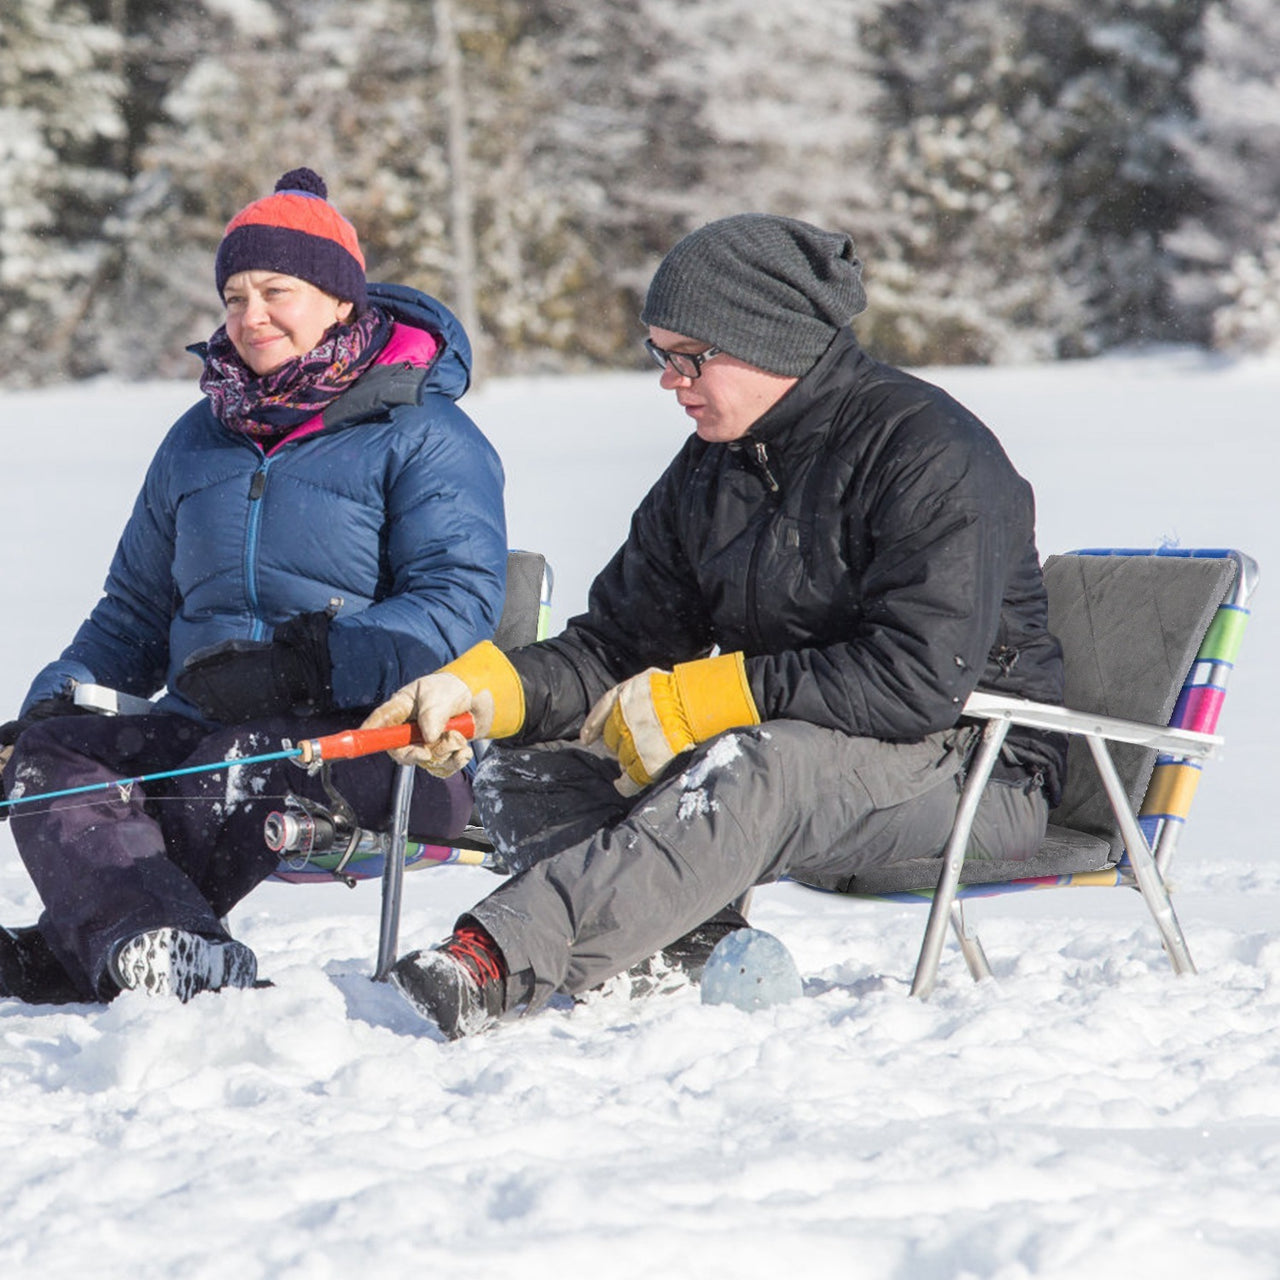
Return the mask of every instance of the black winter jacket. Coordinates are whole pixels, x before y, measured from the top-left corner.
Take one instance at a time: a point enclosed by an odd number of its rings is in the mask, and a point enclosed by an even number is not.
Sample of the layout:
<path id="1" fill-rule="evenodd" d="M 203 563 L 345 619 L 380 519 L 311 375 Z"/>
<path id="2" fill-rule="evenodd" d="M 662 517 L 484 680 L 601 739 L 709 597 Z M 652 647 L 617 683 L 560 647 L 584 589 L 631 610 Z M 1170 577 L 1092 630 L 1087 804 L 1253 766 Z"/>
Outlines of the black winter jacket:
<path id="1" fill-rule="evenodd" d="M 591 586 L 587 613 L 571 620 L 563 634 L 511 655 L 527 692 L 526 742 L 570 736 L 601 692 L 649 666 L 664 667 L 719 651 L 744 651 L 751 689 L 762 719 L 795 719 L 865 737 L 906 742 L 954 725 L 974 687 L 1060 704 L 1064 685 L 1060 645 L 1047 629 L 1047 603 L 1034 536 L 1034 496 L 987 427 L 941 389 L 865 355 L 849 330 L 842 331 L 813 369 L 737 442 L 716 445 L 692 436 L 636 510 L 627 540 Z M 1065 764 L 1065 743 L 1059 735 L 1014 729 L 1005 758 L 1028 775 L 1039 773 L 1056 804 Z"/>

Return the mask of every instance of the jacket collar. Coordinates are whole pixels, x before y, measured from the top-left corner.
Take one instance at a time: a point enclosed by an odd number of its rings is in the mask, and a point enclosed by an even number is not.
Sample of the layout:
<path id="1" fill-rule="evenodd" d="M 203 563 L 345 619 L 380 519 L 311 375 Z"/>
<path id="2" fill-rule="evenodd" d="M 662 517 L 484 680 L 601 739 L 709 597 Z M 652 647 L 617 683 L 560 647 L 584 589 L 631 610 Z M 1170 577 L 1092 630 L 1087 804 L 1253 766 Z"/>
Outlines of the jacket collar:
<path id="1" fill-rule="evenodd" d="M 420 403 L 425 383 L 429 381 L 433 364 L 424 359 L 405 359 L 384 351 L 370 368 L 363 373 L 356 382 L 322 411 L 319 422 L 313 429 L 338 427 L 388 411 L 398 405 Z M 422 345 L 430 349 L 430 340 L 424 330 L 417 330 L 424 340 Z M 401 327 L 397 324 L 393 336 Z"/>
<path id="2" fill-rule="evenodd" d="M 843 328 L 836 333 L 826 351 L 789 392 L 754 423 L 743 439 L 743 443 L 764 443 L 775 453 L 825 435 L 829 429 L 835 400 L 847 394 L 852 383 L 865 377 L 874 363 L 861 349 L 851 329 Z"/>
<path id="3" fill-rule="evenodd" d="M 454 400 L 460 399 L 470 386 L 472 370 L 472 350 L 466 334 L 457 318 L 444 304 L 420 291 L 401 285 L 375 283 L 368 286 L 369 300 L 384 307 L 398 321 L 427 331 L 438 341 L 440 349 L 430 367 L 430 375 L 424 389 L 445 395 Z"/>
<path id="4" fill-rule="evenodd" d="M 369 284 L 369 299 L 386 309 L 397 322 L 429 334 L 437 347 L 429 363 L 421 364 L 412 360 L 382 356 L 355 384 L 323 410 L 323 429 L 340 427 L 406 404 L 420 404 L 427 393 L 437 393 L 457 401 L 470 386 L 471 348 L 463 328 L 451 311 L 435 299 L 405 285 Z"/>

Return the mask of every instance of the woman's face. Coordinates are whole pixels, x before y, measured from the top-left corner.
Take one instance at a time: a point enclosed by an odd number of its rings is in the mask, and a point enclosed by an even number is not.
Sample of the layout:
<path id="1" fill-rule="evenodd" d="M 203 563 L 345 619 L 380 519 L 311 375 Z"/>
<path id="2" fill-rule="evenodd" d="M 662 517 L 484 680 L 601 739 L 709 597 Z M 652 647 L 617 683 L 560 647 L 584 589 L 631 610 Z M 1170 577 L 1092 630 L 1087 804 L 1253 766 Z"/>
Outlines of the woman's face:
<path id="1" fill-rule="evenodd" d="M 313 350 L 331 326 L 350 317 L 354 303 L 341 301 L 300 278 L 265 270 L 240 271 L 227 280 L 223 293 L 226 311 L 226 329 L 231 341 L 244 363 L 259 377 L 274 370 L 292 358 Z"/>

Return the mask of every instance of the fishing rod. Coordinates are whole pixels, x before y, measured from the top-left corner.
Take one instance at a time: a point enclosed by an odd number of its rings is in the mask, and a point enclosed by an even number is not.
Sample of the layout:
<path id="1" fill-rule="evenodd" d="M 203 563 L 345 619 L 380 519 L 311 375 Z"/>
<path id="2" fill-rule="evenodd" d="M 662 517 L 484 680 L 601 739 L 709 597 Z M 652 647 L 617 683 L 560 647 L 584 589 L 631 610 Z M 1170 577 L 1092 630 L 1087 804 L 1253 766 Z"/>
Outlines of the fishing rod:
<path id="1" fill-rule="evenodd" d="M 289 745 L 278 751 L 243 757 L 230 757 L 213 762 L 53 791 L 18 796 L 0 801 L 0 808 L 115 789 L 126 799 L 134 785 L 228 768 L 291 760 L 310 770 L 334 761 L 351 759 L 418 744 L 423 741 L 416 723 L 407 723 L 376 729 L 353 729 L 302 741 L 297 745 Z M 456 731 L 468 738 L 475 737 L 475 722 L 470 713 L 462 713 L 446 722 L 446 731 Z"/>

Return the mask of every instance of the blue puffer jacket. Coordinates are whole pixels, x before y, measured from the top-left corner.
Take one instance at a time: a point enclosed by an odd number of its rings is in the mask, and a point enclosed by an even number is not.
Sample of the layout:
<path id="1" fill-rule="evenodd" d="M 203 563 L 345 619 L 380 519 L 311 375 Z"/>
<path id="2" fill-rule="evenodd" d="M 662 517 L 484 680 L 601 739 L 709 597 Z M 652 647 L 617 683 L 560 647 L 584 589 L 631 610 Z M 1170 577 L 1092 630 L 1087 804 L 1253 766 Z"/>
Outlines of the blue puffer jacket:
<path id="1" fill-rule="evenodd" d="M 36 677 L 22 709 L 67 689 L 69 680 L 98 683 L 148 698 L 171 681 L 192 651 L 231 638 L 270 639 L 275 626 L 300 613 L 337 608 L 329 636 L 335 704 L 341 708 L 367 708 L 494 632 L 503 604 L 506 550 L 502 470 L 496 451 L 455 402 L 469 386 L 471 352 L 463 330 L 448 309 L 422 293 L 401 286 L 371 285 L 370 297 L 403 324 L 431 333 L 440 348 L 426 369 L 409 363 L 377 363 L 324 412 L 322 429 L 269 450 L 221 425 L 204 399 L 174 424 L 155 456 L 119 544 L 100 601 L 63 654 Z M 158 705 L 198 719 L 190 705 L 171 692 Z"/>

